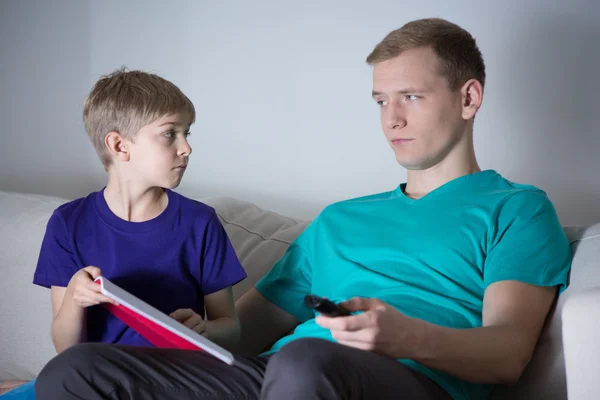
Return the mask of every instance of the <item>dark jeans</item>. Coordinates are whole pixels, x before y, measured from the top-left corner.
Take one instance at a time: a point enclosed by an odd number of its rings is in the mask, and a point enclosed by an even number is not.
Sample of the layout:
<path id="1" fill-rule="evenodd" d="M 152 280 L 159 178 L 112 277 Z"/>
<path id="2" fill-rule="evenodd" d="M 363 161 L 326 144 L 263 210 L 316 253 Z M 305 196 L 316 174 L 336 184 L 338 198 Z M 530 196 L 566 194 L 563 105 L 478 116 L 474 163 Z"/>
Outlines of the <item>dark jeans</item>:
<path id="1" fill-rule="evenodd" d="M 252 399 L 301 400 L 318 399 L 452 399 L 447 393 L 427 377 L 390 358 L 319 339 L 299 339 L 285 346 L 272 356 L 237 357 L 234 365 L 230 366 L 202 352 L 97 344 L 81 344 L 66 350 L 48 363 L 38 377 L 35 388 L 37 399 L 86 399 Z"/>

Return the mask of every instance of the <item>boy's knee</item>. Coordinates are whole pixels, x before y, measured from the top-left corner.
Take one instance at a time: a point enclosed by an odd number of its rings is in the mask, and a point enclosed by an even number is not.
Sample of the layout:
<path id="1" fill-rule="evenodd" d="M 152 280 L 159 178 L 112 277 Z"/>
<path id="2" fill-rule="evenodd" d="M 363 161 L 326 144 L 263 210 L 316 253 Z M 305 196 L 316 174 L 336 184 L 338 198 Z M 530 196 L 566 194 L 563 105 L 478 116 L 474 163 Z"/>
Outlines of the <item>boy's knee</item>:
<path id="1" fill-rule="evenodd" d="M 85 343 L 76 345 L 60 353 L 47 363 L 40 373 L 36 380 L 35 385 L 36 398 L 41 399 L 57 399 L 64 390 L 66 380 L 74 376 L 86 377 L 92 375 L 94 369 L 96 357 L 101 351 L 105 347 L 101 344 L 95 343 Z"/>

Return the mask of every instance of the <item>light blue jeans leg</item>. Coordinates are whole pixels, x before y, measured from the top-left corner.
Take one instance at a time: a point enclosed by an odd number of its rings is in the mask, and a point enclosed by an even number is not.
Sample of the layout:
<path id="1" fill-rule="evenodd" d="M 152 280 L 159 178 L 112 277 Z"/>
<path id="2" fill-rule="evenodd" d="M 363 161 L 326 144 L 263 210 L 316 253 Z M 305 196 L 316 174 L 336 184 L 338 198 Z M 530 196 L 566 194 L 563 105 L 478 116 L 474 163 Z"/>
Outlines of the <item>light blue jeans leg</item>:
<path id="1" fill-rule="evenodd" d="M 32 380 L 2 395 L 0 395 L 1 400 L 35 400 L 35 392 L 34 388 L 35 380 Z"/>

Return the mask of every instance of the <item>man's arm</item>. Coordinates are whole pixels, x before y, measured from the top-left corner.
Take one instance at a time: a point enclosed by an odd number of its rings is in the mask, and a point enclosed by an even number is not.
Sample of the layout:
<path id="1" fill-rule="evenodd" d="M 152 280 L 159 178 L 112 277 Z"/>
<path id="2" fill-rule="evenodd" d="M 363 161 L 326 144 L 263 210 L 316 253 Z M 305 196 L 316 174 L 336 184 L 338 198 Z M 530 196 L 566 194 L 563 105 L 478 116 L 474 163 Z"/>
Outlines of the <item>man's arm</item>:
<path id="1" fill-rule="evenodd" d="M 442 370 L 458 377 L 472 382 L 506 384 L 516 384 L 532 356 L 546 318 L 556 296 L 556 287 L 538 287 L 515 281 L 502 281 L 490 285 L 485 292 L 483 311 L 483 328 L 458 330 L 427 324 L 423 332 L 422 344 L 415 354 L 414 359 L 430 367 Z"/>
<path id="2" fill-rule="evenodd" d="M 269 301 L 253 287 L 236 302 L 236 307 L 241 326 L 240 354 L 250 356 L 254 356 L 265 350 L 281 337 L 288 333 L 299 324 L 299 321 L 293 316 Z"/>
<path id="3" fill-rule="evenodd" d="M 485 292 L 483 312 L 483 327 L 470 329 L 455 329 L 443 327 L 405 316 L 392 307 L 376 299 L 355 298 L 341 304 L 351 311 L 366 311 L 354 316 L 337 318 L 317 317 L 317 323 L 332 330 L 333 337 L 343 344 L 380 353 L 395 358 L 408 358 L 471 382 L 494 384 L 515 384 L 531 358 L 547 315 L 556 296 L 556 287 L 539 287 L 515 281 L 500 281 L 489 286 Z"/>

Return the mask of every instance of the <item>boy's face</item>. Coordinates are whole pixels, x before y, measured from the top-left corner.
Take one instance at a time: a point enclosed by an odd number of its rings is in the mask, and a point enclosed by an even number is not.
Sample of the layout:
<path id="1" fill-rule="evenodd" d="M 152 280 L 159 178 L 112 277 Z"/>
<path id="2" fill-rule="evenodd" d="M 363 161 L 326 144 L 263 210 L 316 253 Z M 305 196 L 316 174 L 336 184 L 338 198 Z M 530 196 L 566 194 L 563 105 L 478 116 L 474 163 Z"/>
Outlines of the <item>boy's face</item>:
<path id="1" fill-rule="evenodd" d="M 148 185 L 166 188 L 174 188 L 178 186 L 186 169 L 189 156 L 192 151 L 187 139 L 189 134 L 190 120 L 186 115 L 176 113 L 167 115 L 140 129 L 136 135 L 134 141 L 128 143 L 130 158 L 129 156 L 128 168 L 135 179 L 139 179 Z"/>
<path id="2" fill-rule="evenodd" d="M 399 164 L 410 170 L 423 170 L 433 167 L 446 158 L 458 144 L 465 132 L 466 122 L 461 116 L 462 111 L 460 90 L 454 92 L 449 89 L 446 79 L 437 72 L 438 58 L 430 48 L 416 48 L 404 52 L 392 59 L 374 65 L 373 98 L 381 106 L 381 125 L 387 140 L 394 151 Z"/>

